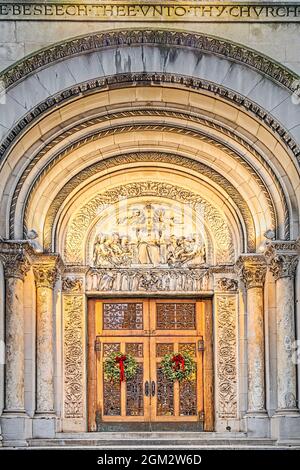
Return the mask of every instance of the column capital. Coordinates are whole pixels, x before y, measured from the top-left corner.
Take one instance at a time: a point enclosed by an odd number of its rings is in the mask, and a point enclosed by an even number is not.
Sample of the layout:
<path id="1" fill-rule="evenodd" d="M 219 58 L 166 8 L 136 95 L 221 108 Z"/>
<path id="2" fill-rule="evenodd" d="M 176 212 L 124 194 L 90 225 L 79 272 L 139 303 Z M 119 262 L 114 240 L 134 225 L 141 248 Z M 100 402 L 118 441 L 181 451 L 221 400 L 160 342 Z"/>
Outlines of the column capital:
<path id="1" fill-rule="evenodd" d="M 244 284 L 247 289 L 258 287 L 262 288 L 264 283 L 267 270 L 266 262 L 264 256 L 257 254 L 244 254 L 239 257 L 236 263 L 236 270 L 240 278 Z"/>
<path id="2" fill-rule="evenodd" d="M 10 240 L 7 240 L 0 242 L 0 261 L 2 261 L 4 268 L 4 273 L 5 279 L 15 278 L 23 280 L 26 274 L 29 270 L 31 265 L 32 259 L 33 250 L 27 242 Z"/>
<path id="3" fill-rule="evenodd" d="M 38 287 L 46 287 L 52 289 L 54 288 L 57 279 L 62 269 L 62 263 L 60 257 L 57 255 L 40 255 L 36 257 L 33 265 L 33 269 L 36 285 Z"/>
<path id="4" fill-rule="evenodd" d="M 271 242 L 266 245 L 265 255 L 269 265 L 271 271 L 275 279 L 276 280 L 287 277 L 290 278 L 294 278 L 296 271 L 297 266 L 299 259 L 300 247 L 299 240 L 297 241 L 277 241 Z"/>

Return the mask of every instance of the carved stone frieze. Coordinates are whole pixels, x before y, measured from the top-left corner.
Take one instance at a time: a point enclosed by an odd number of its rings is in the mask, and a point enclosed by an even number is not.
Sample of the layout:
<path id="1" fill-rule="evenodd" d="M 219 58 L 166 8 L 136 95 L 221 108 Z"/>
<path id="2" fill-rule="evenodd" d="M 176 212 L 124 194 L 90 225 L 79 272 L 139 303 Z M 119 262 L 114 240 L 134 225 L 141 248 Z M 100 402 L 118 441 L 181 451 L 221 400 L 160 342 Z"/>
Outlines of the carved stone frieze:
<path id="1" fill-rule="evenodd" d="M 264 257 L 260 255 L 242 255 L 238 260 L 236 264 L 236 268 L 239 276 L 242 281 L 247 289 L 258 287 L 262 288 L 264 283 L 267 270 L 267 266 Z"/>
<path id="2" fill-rule="evenodd" d="M 236 303 L 235 296 L 231 295 L 216 295 L 216 318 L 217 340 L 217 363 L 216 367 L 217 373 L 217 395 L 218 417 L 222 419 L 237 418 L 237 413 L 238 402 L 237 395 L 237 375 L 236 334 Z"/>
<path id="3" fill-rule="evenodd" d="M 152 182 L 131 183 L 108 190 L 101 194 L 98 194 L 80 209 L 74 216 L 67 231 L 65 249 L 65 258 L 67 263 L 83 263 L 83 253 L 84 249 L 83 245 L 85 234 L 98 215 L 106 208 L 110 205 L 120 200 L 120 197 L 129 198 L 148 196 L 162 197 L 188 204 L 196 211 L 201 212 L 203 219 L 210 227 L 215 239 L 216 251 L 216 258 L 219 263 L 224 263 L 232 261 L 234 257 L 234 250 L 232 238 L 229 228 L 222 214 L 207 201 L 197 194 L 177 186 L 166 183 L 151 181 Z"/>
<path id="4" fill-rule="evenodd" d="M 84 299 L 82 295 L 63 295 L 64 317 L 64 418 L 79 418 L 83 417 L 84 411 L 84 392 L 85 388 L 84 379 L 84 346 L 83 342 L 84 334 Z"/>
<path id="5" fill-rule="evenodd" d="M 112 292 L 177 292 L 198 292 L 212 290 L 211 281 L 208 269 L 164 269 L 154 268 L 148 269 L 144 268 L 137 269 L 124 268 L 112 269 L 101 269 L 91 268 L 87 275 L 87 291 Z"/>
<path id="6" fill-rule="evenodd" d="M 67 277 L 63 279 L 62 285 L 62 289 L 64 293 L 71 293 L 69 294 L 76 293 L 82 293 L 83 291 L 83 279 L 79 278 L 75 278 Z"/>

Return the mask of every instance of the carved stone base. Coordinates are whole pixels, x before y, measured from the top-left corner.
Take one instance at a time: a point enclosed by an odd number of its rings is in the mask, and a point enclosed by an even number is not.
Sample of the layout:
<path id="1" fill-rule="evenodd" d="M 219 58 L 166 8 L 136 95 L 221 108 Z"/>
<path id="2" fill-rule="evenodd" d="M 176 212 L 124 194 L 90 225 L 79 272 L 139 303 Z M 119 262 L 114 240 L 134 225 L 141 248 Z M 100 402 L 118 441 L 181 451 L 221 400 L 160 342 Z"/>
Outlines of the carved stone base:
<path id="1" fill-rule="evenodd" d="M 51 414 L 36 414 L 33 420 L 32 431 L 33 438 L 54 438 L 56 433 L 56 421 L 57 419 L 55 415 Z"/>
<path id="2" fill-rule="evenodd" d="M 277 411 L 271 420 L 271 436 L 279 441 L 283 441 L 291 439 L 300 439 L 300 415 L 299 411 L 293 411 L 285 413 L 281 411 Z"/>
<path id="3" fill-rule="evenodd" d="M 266 438 L 270 436 L 270 419 L 265 411 L 258 413 L 253 413 L 246 414 L 244 418 L 245 424 L 245 430 L 248 437 L 253 437 Z"/>
<path id="4" fill-rule="evenodd" d="M 32 438 L 32 422 L 31 418 L 24 413 L 14 413 L 4 412 L 1 418 L 1 422 L 3 441 L 3 446 L 28 446 L 27 439 Z"/>

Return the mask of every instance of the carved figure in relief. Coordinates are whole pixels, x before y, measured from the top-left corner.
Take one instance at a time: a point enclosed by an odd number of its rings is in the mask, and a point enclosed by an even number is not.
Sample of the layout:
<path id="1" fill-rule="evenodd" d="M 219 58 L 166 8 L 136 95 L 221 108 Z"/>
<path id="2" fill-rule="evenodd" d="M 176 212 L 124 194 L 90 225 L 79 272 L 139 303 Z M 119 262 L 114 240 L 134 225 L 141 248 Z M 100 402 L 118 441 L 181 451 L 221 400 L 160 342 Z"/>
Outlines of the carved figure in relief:
<path id="1" fill-rule="evenodd" d="M 99 234 L 96 238 L 93 251 L 93 263 L 95 267 L 105 267 L 122 266 L 127 267 L 131 265 L 150 265 L 154 266 L 167 265 L 179 267 L 186 264 L 200 265 L 206 263 L 206 253 L 205 246 L 200 234 L 194 234 L 186 236 L 183 235 L 183 223 L 180 217 L 176 217 L 170 209 L 166 210 L 160 207 L 156 208 L 151 204 L 145 204 L 142 209 L 135 208 L 123 217 L 118 217 L 116 230 L 111 234 Z"/>

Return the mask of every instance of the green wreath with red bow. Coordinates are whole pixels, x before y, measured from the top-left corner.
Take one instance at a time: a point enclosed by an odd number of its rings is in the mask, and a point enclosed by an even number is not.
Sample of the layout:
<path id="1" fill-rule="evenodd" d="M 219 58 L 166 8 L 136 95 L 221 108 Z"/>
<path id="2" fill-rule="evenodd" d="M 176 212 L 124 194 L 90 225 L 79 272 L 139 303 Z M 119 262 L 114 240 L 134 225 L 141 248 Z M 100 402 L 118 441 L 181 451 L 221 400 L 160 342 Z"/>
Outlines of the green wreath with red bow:
<path id="1" fill-rule="evenodd" d="M 184 352 L 182 353 L 170 354 L 166 354 L 163 358 L 161 362 L 161 368 L 164 375 L 167 380 L 173 382 L 177 381 L 192 380 L 196 370 L 196 365 L 194 360 L 189 353 Z"/>
<path id="2" fill-rule="evenodd" d="M 115 383 L 120 382 L 127 381 L 131 379 L 135 376 L 137 372 L 138 364 L 135 358 L 130 354 L 126 354 L 119 352 L 111 352 L 108 356 L 104 361 L 104 374 L 107 379 Z"/>

